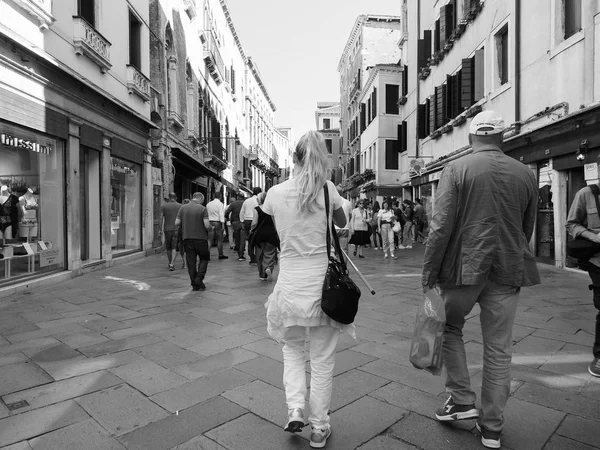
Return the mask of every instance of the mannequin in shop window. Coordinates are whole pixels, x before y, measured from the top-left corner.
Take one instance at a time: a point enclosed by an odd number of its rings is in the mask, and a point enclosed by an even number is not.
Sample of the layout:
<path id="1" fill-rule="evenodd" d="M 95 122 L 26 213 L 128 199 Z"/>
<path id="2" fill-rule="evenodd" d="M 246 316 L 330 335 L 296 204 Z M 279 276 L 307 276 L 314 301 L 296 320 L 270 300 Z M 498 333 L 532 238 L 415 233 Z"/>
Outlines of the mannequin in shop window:
<path id="1" fill-rule="evenodd" d="M 38 230 L 37 212 L 38 206 L 37 201 L 31 188 L 28 188 L 25 194 L 19 198 L 19 204 L 22 213 L 21 220 L 19 227 L 19 234 L 21 238 L 25 238 L 29 243 L 32 239 L 37 238 Z"/>
<path id="2" fill-rule="evenodd" d="M 17 198 L 12 194 L 7 185 L 2 185 L 0 188 L 0 243 L 5 244 L 6 240 L 13 239 L 13 231 L 18 220 L 18 210 L 17 206 L 18 202 Z"/>

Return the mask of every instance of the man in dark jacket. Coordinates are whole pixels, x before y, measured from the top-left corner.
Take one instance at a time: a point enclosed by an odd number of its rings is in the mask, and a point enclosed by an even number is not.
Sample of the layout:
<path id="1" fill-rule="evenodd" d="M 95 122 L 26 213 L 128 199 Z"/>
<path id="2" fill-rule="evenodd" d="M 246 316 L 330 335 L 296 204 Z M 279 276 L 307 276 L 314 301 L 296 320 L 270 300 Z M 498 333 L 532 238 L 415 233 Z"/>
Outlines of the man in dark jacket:
<path id="1" fill-rule="evenodd" d="M 225 211 L 225 216 L 226 220 L 230 220 L 233 230 L 233 237 L 235 244 L 234 250 L 238 252 L 238 256 L 239 260 L 245 260 L 244 254 L 244 250 L 243 246 L 241 242 L 243 223 L 240 217 L 240 212 L 243 205 L 244 201 L 239 194 L 236 194 L 236 199 L 229 205 Z"/>
<path id="2" fill-rule="evenodd" d="M 443 357 L 447 371 L 446 388 L 450 395 L 444 406 L 436 411 L 437 420 L 478 419 L 477 426 L 481 431 L 483 445 L 490 448 L 500 448 L 500 435 L 504 422 L 503 412 L 509 395 L 512 339 L 512 330 L 521 287 L 539 284 L 540 280 L 535 261 L 528 244 L 534 229 L 537 208 L 538 186 L 533 173 L 529 168 L 502 152 L 504 120 L 493 111 L 484 111 L 474 118 L 470 126 L 469 140 L 472 145 L 472 153 L 448 164 L 442 173 L 436 195 L 429 237 L 425 252 L 422 279 L 424 292 L 437 285 L 445 302 L 446 324 L 444 334 Z M 476 393 L 471 389 L 462 330 L 467 317 L 476 303 L 479 303 L 483 342 L 483 380 L 481 394 L 482 413 L 475 408 Z"/>

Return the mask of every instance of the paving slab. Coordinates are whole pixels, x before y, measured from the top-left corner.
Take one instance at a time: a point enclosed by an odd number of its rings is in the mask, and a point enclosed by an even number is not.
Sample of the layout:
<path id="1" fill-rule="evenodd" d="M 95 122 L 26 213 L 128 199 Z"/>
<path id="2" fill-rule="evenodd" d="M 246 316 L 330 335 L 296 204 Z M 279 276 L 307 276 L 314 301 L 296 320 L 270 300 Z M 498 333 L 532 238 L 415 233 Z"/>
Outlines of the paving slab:
<path id="1" fill-rule="evenodd" d="M 3 366 L 20 362 L 24 362 L 28 360 L 28 356 L 21 352 L 16 352 L 4 354 L 0 354 L 0 367 Z"/>
<path id="2" fill-rule="evenodd" d="M 127 338 L 115 340 L 108 340 L 108 341 L 80 348 L 79 351 L 85 355 L 91 358 L 134 348 L 155 343 L 163 341 L 161 338 L 152 334 L 142 334 Z"/>
<path id="3" fill-rule="evenodd" d="M 241 348 L 236 348 L 224 351 L 220 353 L 204 358 L 192 363 L 171 368 L 175 372 L 182 375 L 188 379 L 193 380 L 220 371 L 224 369 L 231 368 L 241 363 L 257 358 L 257 354 Z"/>
<path id="4" fill-rule="evenodd" d="M 144 334 L 173 327 L 172 323 L 163 320 L 144 324 L 138 325 L 114 331 L 108 332 L 104 332 L 103 335 L 113 340 L 117 340 L 127 338 L 133 336 Z"/>
<path id="5" fill-rule="evenodd" d="M 120 444 L 117 440 L 113 438 L 97 423 L 93 420 L 89 419 L 54 431 L 28 441 L 33 450 L 59 449 L 62 450 L 125 450 L 125 447 Z"/>
<path id="6" fill-rule="evenodd" d="M 200 354 L 185 349 L 167 341 L 163 341 L 135 348 L 134 351 L 145 358 L 150 360 L 166 368 L 171 368 L 197 361 L 203 358 Z"/>
<path id="7" fill-rule="evenodd" d="M 243 346 L 243 348 L 262 355 L 278 361 L 283 362 L 282 345 L 271 338 L 266 339 L 262 339 Z"/>
<path id="8" fill-rule="evenodd" d="M 20 442 L 70 425 L 85 420 L 89 419 L 88 414 L 78 405 L 74 401 L 70 400 L 57 404 L 37 409 L 20 415 L 8 417 L 0 420 L 0 447 Z"/>
<path id="9" fill-rule="evenodd" d="M 0 355 L 5 355 L 11 353 L 18 352 L 22 352 L 28 349 L 32 349 L 39 350 L 43 348 L 59 345 L 61 341 L 59 341 L 53 337 L 43 337 L 16 343 L 11 343 L 4 345 L 0 346 Z"/>
<path id="10" fill-rule="evenodd" d="M 556 430 L 561 422 L 565 417 L 565 413 L 510 397 L 508 401 L 504 412 L 505 422 L 502 438 L 502 443 L 510 448 L 520 448 L 532 450 L 542 449 L 545 444 Z"/>
<path id="11" fill-rule="evenodd" d="M 107 371 L 99 371 L 93 373 L 80 376 L 61 381 L 50 383 L 15 393 L 3 396 L 2 399 L 5 404 L 10 404 L 21 401 L 25 401 L 29 404 L 12 412 L 14 414 L 20 414 L 27 411 L 71 399 L 113 386 L 120 384 L 123 381 Z"/>
<path id="12" fill-rule="evenodd" d="M 140 360 L 109 370 L 121 379 L 145 394 L 147 397 L 176 387 L 181 385 L 188 381 L 185 377 L 181 376 L 166 369 L 151 361 L 145 360 Z"/>
<path id="13" fill-rule="evenodd" d="M 128 450 L 164 450 L 174 448 L 181 450 L 190 450 L 211 449 L 211 447 L 198 446 L 194 447 L 192 442 L 186 446 L 186 443 L 209 430 L 233 420 L 248 412 L 239 406 L 221 397 L 217 396 L 202 403 L 182 411 L 177 415 L 171 415 L 161 420 L 152 423 L 124 435 L 119 438 Z M 208 438 L 195 441 L 200 445 L 206 445 Z M 212 446 L 216 450 L 217 446 Z"/>
<path id="14" fill-rule="evenodd" d="M 119 385 L 78 398 L 77 402 L 82 407 L 113 436 L 118 436 L 169 416 L 164 410 L 150 401 L 137 391 L 126 385 Z"/>
<path id="15" fill-rule="evenodd" d="M 90 331 L 78 324 L 68 324 L 66 325 L 42 329 L 37 329 L 33 331 L 24 332 L 16 334 L 8 335 L 4 335 L 5 338 L 12 343 L 17 343 L 46 337 L 56 335 L 60 335 L 68 332 L 83 331 Z"/>
<path id="16" fill-rule="evenodd" d="M 113 320 L 108 318 L 101 318 L 101 319 L 86 321 L 88 322 L 81 323 L 82 326 L 90 330 L 99 332 L 104 333 L 126 328 L 128 328 L 128 325 L 120 321 Z"/>
<path id="17" fill-rule="evenodd" d="M 253 377 L 244 373 L 233 369 L 215 373 L 199 379 L 189 382 L 177 387 L 152 396 L 151 400 L 172 413 L 185 409 L 207 400 L 233 388 L 253 381 Z"/>
<path id="18" fill-rule="evenodd" d="M 32 360 L 38 363 L 42 363 L 63 361 L 73 359 L 81 356 L 81 353 L 64 344 L 60 344 L 58 345 L 44 348 L 39 350 L 29 349 L 23 350 L 23 353 L 27 354 Z"/>
<path id="19" fill-rule="evenodd" d="M 173 328 L 169 328 L 155 331 L 151 334 L 158 336 L 167 341 L 186 349 L 210 340 L 211 338 L 200 334 L 191 332 L 182 327 L 177 327 Z"/>
<path id="20" fill-rule="evenodd" d="M 34 331 L 40 329 L 35 324 L 31 322 L 17 314 L 4 314 L 0 319 L 0 333 L 4 336 L 19 334 L 21 334 Z"/>
<path id="21" fill-rule="evenodd" d="M 599 446 L 600 421 L 585 419 L 572 415 L 568 415 L 560 425 L 556 433 L 561 436 L 592 446 Z"/>
<path id="22" fill-rule="evenodd" d="M 390 436 L 377 436 L 366 443 L 357 448 L 357 450 L 418 450 L 417 447 L 403 442 Z"/>
<path id="23" fill-rule="evenodd" d="M 424 370 L 420 370 L 391 362 L 385 360 L 379 359 L 364 365 L 358 369 L 398 383 L 409 386 L 434 395 L 438 395 L 445 392 L 444 377 L 440 376 L 434 376 Z"/>
<path id="24" fill-rule="evenodd" d="M 287 422 L 287 408 L 284 391 L 258 380 L 252 382 L 224 392 L 222 396 L 255 414 L 283 428 Z M 305 416 L 307 419 L 309 414 L 307 410 Z M 305 409 L 308 410 L 308 401 Z"/>
<path id="25" fill-rule="evenodd" d="M 84 347 L 108 341 L 109 339 L 101 334 L 96 332 L 88 331 L 81 332 L 75 332 L 57 335 L 54 337 L 74 349 L 78 349 Z"/>
<path id="26" fill-rule="evenodd" d="M 351 370 L 333 378 L 333 385 L 332 398 L 330 408 L 333 411 L 343 407 L 364 396 L 380 388 L 385 385 L 390 383 L 389 380 L 358 370 Z"/>
<path id="27" fill-rule="evenodd" d="M 204 436 L 198 436 L 186 442 L 170 449 L 171 450 L 227 450 L 226 448 Z"/>
<path id="28" fill-rule="evenodd" d="M 593 450 L 599 447 L 595 447 L 589 446 L 580 442 L 569 439 L 555 434 L 548 442 L 544 447 L 543 450 Z"/>
<path id="29" fill-rule="evenodd" d="M 22 442 L 10 445 L 6 447 L 2 447 L 2 450 L 33 450 L 27 441 Z"/>
<path id="30" fill-rule="evenodd" d="M 581 378 L 587 381 L 591 378 L 588 368 L 591 358 L 589 345 L 584 346 L 568 343 L 562 348 L 548 359 L 539 369 L 555 373 L 559 373 L 573 377 Z"/>
<path id="31" fill-rule="evenodd" d="M 4 395 L 30 388 L 31 387 L 48 383 L 54 381 L 51 377 L 35 363 L 27 361 L 7 365 L 0 367 L 0 395 Z"/>
<path id="32" fill-rule="evenodd" d="M 256 341 L 260 341 L 261 337 L 251 333 L 245 332 L 240 333 L 216 339 L 210 340 L 201 344 L 191 347 L 190 350 L 204 356 L 211 356 L 236 347 L 252 343 Z"/>
<path id="33" fill-rule="evenodd" d="M 243 363 L 236 365 L 236 369 L 246 373 L 279 389 L 283 389 L 283 363 L 264 356 L 260 356 Z"/>
<path id="34" fill-rule="evenodd" d="M 439 396 L 424 392 L 415 388 L 393 382 L 369 394 L 370 396 L 401 408 L 430 418 L 434 417 L 435 410 L 441 406 L 445 400 Z"/>
<path id="35" fill-rule="evenodd" d="M 283 431 L 283 429 L 253 414 L 246 414 L 226 424 L 216 428 L 206 433 L 207 437 L 215 441 L 230 450 L 246 450 L 250 449 L 273 450 L 291 450 L 300 449 L 305 450 L 307 447 L 307 441 L 294 434 Z M 328 443 L 327 449 L 331 448 Z M 268 439 L 264 438 L 268 435 Z"/>
<path id="36" fill-rule="evenodd" d="M 87 315 L 77 316 L 44 322 L 36 323 L 37 326 L 42 329 L 54 328 L 70 324 L 83 324 L 92 321 L 96 320 L 103 319 L 103 317 L 97 314 L 85 314 Z"/>

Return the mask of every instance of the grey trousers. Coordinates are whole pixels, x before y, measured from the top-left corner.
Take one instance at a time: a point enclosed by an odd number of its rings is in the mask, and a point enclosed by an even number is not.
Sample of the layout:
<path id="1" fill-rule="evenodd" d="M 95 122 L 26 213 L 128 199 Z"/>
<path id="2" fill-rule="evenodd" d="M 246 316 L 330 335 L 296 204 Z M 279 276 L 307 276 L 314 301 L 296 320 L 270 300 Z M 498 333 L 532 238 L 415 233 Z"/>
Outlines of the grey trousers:
<path id="1" fill-rule="evenodd" d="M 520 287 L 499 284 L 491 280 L 478 285 L 439 288 L 445 302 L 446 324 L 444 335 L 443 357 L 446 370 L 446 390 L 451 394 L 455 404 L 466 405 L 476 402 L 476 394 L 471 388 L 462 330 L 465 323 L 465 319 L 477 302 L 481 308 L 480 319 L 484 346 L 483 353 L 483 378 L 481 398 L 480 424 L 489 431 L 501 431 L 504 423 L 503 412 L 510 393 L 512 346 L 512 331 L 519 298 Z"/>

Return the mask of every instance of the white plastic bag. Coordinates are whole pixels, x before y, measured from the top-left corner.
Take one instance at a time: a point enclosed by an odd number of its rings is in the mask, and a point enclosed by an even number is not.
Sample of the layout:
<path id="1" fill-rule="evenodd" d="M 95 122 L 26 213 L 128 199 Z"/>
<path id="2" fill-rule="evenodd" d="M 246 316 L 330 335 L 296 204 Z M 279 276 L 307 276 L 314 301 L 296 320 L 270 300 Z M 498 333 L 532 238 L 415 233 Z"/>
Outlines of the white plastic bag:
<path id="1" fill-rule="evenodd" d="M 412 340 L 409 359 L 415 368 L 419 369 L 423 369 L 435 375 L 440 375 L 442 371 L 443 361 L 442 357 L 443 335 L 446 319 L 444 302 L 436 289 L 430 289 L 425 293 L 423 302 L 419 307 L 416 318 L 415 326 Z"/>

